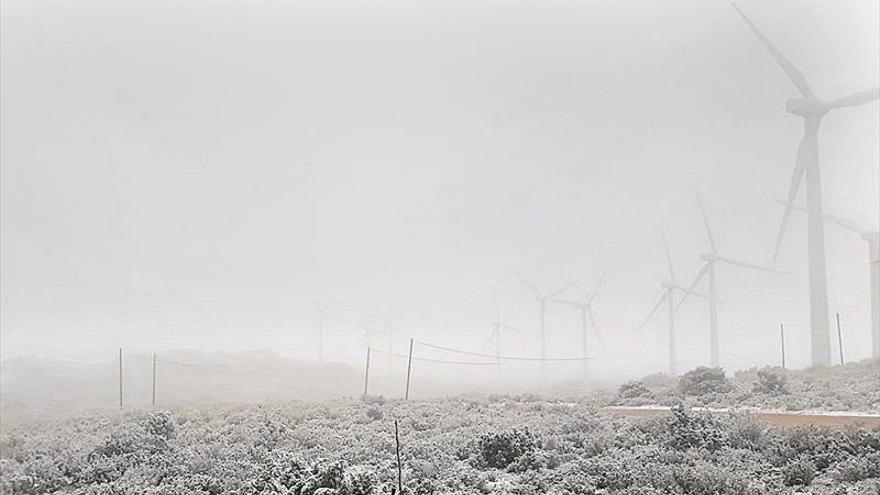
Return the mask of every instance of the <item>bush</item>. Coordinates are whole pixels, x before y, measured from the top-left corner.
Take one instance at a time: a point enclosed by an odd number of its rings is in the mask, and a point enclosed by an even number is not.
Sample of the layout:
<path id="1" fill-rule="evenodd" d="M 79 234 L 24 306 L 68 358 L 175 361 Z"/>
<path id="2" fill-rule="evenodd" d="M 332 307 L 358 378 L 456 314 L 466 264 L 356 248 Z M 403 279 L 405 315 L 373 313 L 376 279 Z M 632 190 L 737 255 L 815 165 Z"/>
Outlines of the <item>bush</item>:
<path id="1" fill-rule="evenodd" d="M 838 481 L 847 482 L 855 482 L 872 478 L 880 478 L 880 453 L 875 453 L 860 457 L 852 457 L 838 463 L 833 470 L 833 478 Z"/>
<path id="2" fill-rule="evenodd" d="M 478 454 L 482 465 L 494 468 L 506 468 L 524 455 L 535 450 L 536 444 L 535 438 L 528 429 L 522 430 L 515 429 L 510 431 L 485 434 L 480 437 L 478 445 Z"/>
<path id="3" fill-rule="evenodd" d="M 722 368 L 713 368 L 700 366 L 684 374 L 679 380 L 678 388 L 680 392 L 686 395 L 701 396 L 713 393 L 726 393 L 732 390 L 732 386 L 730 382 L 726 377 Z"/>
<path id="4" fill-rule="evenodd" d="M 383 415 L 382 411 L 377 407 L 373 406 L 369 408 L 368 409 L 366 413 L 366 414 L 368 418 L 375 421 L 380 419 L 384 416 Z"/>
<path id="5" fill-rule="evenodd" d="M 670 446 L 677 450 L 685 450 L 691 448 L 702 448 L 713 451 L 729 444 L 728 436 L 725 430 L 714 417 L 704 414 L 692 414 L 680 404 L 671 410 L 672 416 L 669 422 Z"/>
<path id="6" fill-rule="evenodd" d="M 630 381 L 621 385 L 618 390 L 618 396 L 625 399 L 640 398 L 649 398 L 653 395 L 649 389 L 640 381 Z"/>
<path id="7" fill-rule="evenodd" d="M 780 372 L 769 370 L 757 370 L 757 381 L 753 387 L 753 392 L 773 396 L 783 395 L 788 393 L 786 376 Z"/>
<path id="8" fill-rule="evenodd" d="M 148 417 L 146 423 L 146 429 L 149 434 L 167 439 L 171 439 L 174 435 L 175 427 L 171 413 L 166 411 L 161 411 L 152 413 Z"/>
<path id="9" fill-rule="evenodd" d="M 812 482 L 816 475 L 816 468 L 812 461 L 805 459 L 798 459 L 788 464 L 783 470 L 783 481 L 786 486 L 808 485 Z"/>

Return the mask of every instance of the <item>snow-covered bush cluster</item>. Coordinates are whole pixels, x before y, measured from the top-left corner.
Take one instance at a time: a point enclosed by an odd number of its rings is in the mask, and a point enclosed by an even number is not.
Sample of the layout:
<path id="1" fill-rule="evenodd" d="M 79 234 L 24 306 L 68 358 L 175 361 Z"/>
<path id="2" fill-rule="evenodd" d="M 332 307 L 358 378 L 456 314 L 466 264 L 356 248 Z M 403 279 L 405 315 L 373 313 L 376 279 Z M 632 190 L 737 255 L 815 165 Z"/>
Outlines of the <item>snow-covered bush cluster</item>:
<path id="1" fill-rule="evenodd" d="M 880 430 L 774 429 L 737 415 L 708 415 L 677 406 L 671 416 L 647 420 L 627 419 L 603 414 L 587 403 L 538 401 L 528 398 L 467 398 L 407 402 L 346 400 L 318 403 L 294 402 L 272 404 L 184 408 L 163 412 L 133 411 L 95 414 L 74 420 L 42 420 L 4 427 L 0 440 L 0 492 L 6 494 L 231 494 L 359 495 L 393 493 L 398 483 L 393 419 L 399 420 L 404 493 L 416 494 L 445 493 L 479 493 L 584 495 L 589 494 L 708 494 L 719 495 L 793 493 L 832 494 L 876 494 L 880 488 Z"/>
<path id="2" fill-rule="evenodd" d="M 778 367 L 754 368 L 737 372 L 732 376 L 727 376 L 721 368 L 699 367 L 675 378 L 662 374 L 648 376 L 640 380 L 626 383 L 620 387 L 613 402 L 618 405 L 635 406 L 654 404 L 670 406 L 682 401 L 696 405 L 721 408 L 728 407 L 749 407 L 795 411 L 810 410 L 856 411 L 880 413 L 880 360 L 875 359 L 831 367 L 816 367 L 803 370 L 788 370 Z"/>

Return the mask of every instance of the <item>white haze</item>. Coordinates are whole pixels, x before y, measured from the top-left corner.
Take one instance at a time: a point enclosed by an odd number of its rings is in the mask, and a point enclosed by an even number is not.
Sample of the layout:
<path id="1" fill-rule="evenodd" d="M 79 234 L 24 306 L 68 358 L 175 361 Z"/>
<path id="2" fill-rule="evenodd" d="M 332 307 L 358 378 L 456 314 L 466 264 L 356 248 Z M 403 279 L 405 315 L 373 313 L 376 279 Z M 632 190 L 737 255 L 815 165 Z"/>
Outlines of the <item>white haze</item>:
<path id="1" fill-rule="evenodd" d="M 782 107 L 797 91 L 726 1 L 506 3 L 64 2 L 13 0 L 2 5 L 2 356 L 113 356 L 117 347 L 146 352 L 180 349 L 237 351 L 268 348 L 290 358 L 316 359 L 317 303 L 327 305 L 325 358 L 360 365 L 366 345 L 359 328 L 392 319 L 402 329 L 395 350 L 405 353 L 408 337 L 486 353 L 492 318 L 491 288 L 496 286 L 503 319 L 531 331 L 504 341 L 505 354 L 536 355 L 538 305 L 514 275 L 518 271 L 545 290 L 580 278 L 568 296 L 584 297 L 605 269 L 606 283 L 594 306 L 607 348 L 591 365 L 605 374 L 665 370 L 665 315 L 659 314 L 640 332 L 637 327 L 658 298 L 666 270 L 659 228 L 665 227 L 680 282 L 691 282 L 707 244 L 694 191 L 700 189 L 721 248 L 729 256 L 769 265 L 772 249 L 803 123 Z M 806 75 L 820 96 L 830 98 L 877 86 L 880 76 L 880 8 L 875 0 L 742 2 L 741 6 Z M 794 214 L 777 265 L 788 277 L 721 267 L 719 276 L 722 365 L 728 369 L 778 363 L 778 323 L 786 323 L 790 365 L 809 364 L 805 221 Z M 880 225 L 880 159 L 877 102 L 829 115 L 819 135 L 825 210 L 871 228 Z M 826 229 L 830 309 L 841 314 L 847 360 L 870 356 L 867 249 L 860 238 L 831 226 Z M 708 361 L 706 306 L 691 299 L 679 314 L 681 371 Z M 549 356 L 571 356 L 579 353 L 578 315 L 567 307 L 551 306 Z M 422 350 L 426 356 L 462 359 Z"/>

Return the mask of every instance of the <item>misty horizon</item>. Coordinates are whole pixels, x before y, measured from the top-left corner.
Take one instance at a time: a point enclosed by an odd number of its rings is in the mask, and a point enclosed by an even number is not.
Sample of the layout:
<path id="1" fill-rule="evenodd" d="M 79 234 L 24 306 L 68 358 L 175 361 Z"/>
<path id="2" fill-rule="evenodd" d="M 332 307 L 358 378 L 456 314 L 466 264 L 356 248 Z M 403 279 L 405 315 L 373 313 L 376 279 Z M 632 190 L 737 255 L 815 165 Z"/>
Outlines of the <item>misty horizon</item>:
<path id="1" fill-rule="evenodd" d="M 667 272 L 661 229 L 665 232 L 678 283 L 690 284 L 709 248 L 696 194 L 701 195 L 720 253 L 789 273 L 775 274 L 722 267 L 718 271 L 721 366 L 731 370 L 779 363 L 779 324 L 785 324 L 787 361 L 792 368 L 810 365 L 805 214 L 794 211 L 775 264 L 773 248 L 803 124 L 784 110 L 797 91 L 728 4 L 709 0 L 696 2 L 600 2 L 510 5 L 306 3 L 146 4 L 3 2 L 2 73 L 2 357 L 114 356 L 118 347 L 142 353 L 182 350 L 238 352 L 264 348 L 293 359 L 317 361 L 318 309 L 325 310 L 323 360 L 360 366 L 366 347 L 386 348 L 380 331 L 368 343 L 364 330 L 396 323 L 395 352 L 405 353 L 409 338 L 491 355 L 495 291 L 502 320 L 526 331 L 504 335 L 502 355 L 537 356 L 540 308 L 523 278 L 546 292 L 579 280 L 563 297 L 584 300 L 606 272 L 593 306 L 605 349 L 594 348 L 590 365 L 599 377 L 666 371 L 665 316 L 661 313 L 639 328 L 659 297 Z M 804 72 L 820 97 L 831 99 L 876 86 L 880 77 L 880 7 L 874 2 L 805 3 L 778 1 L 737 3 Z M 819 134 L 825 212 L 880 231 L 880 113 L 876 102 L 828 115 Z M 829 224 L 825 229 L 831 319 L 839 312 L 847 362 L 871 357 L 868 249 L 860 237 Z M 677 312 L 679 371 L 709 363 L 706 303 L 690 297 Z M 548 305 L 548 357 L 572 357 L 580 352 L 580 314 L 571 306 Z M 550 371 L 560 377 L 577 374 L 579 364 L 564 364 Z M 424 357 L 453 357 L 421 348 Z M 835 327 L 831 345 L 835 364 L 838 350 Z"/>

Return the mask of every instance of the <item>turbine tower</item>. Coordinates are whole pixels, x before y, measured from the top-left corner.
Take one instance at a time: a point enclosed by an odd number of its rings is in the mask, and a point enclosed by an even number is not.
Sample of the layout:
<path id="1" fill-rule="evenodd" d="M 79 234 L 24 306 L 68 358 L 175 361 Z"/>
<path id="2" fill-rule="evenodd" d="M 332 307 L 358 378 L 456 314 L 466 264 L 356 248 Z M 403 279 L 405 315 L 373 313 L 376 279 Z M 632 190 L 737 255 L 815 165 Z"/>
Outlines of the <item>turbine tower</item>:
<path id="1" fill-rule="evenodd" d="M 591 294 L 584 300 L 576 300 L 554 299 L 555 302 L 571 306 L 577 309 L 580 313 L 582 340 L 582 354 L 585 379 L 588 375 L 588 360 L 586 359 L 588 355 L 588 329 L 592 327 L 592 331 L 596 334 L 600 347 L 605 347 L 602 343 L 602 338 L 595 320 L 592 309 L 592 305 L 598 291 L 605 277 L 604 271 Z"/>
<path id="2" fill-rule="evenodd" d="M 868 257 L 870 285 L 871 324 L 872 346 L 872 357 L 876 358 L 880 357 L 880 262 L 880 231 L 873 231 L 859 227 L 854 222 L 832 215 L 823 213 L 824 220 L 830 223 L 857 234 L 868 244 Z M 808 211 L 803 207 L 791 205 L 792 208 L 802 211 Z M 789 205 L 784 201 L 780 201 L 783 205 Z"/>
<path id="3" fill-rule="evenodd" d="M 721 255 L 718 250 L 701 197 L 698 192 L 697 198 L 709 243 L 709 251 L 701 254 L 700 257 L 705 263 L 694 279 L 688 289 L 693 290 L 704 277 L 708 276 L 708 299 L 710 346 L 710 366 L 715 367 L 720 366 L 719 336 L 717 305 L 718 301 L 716 272 L 718 263 L 725 263 L 732 266 L 775 273 L 785 273 L 780 271 L 750 263 L 729 258 Z M 682 305 L 689 294 L 685 294 L 679 301 L 678 308 Z"/>
<path id="4" fill-rule="evenodd" d="M 880 98 L 880 88 L 874 88 L 829 101 L 820 100 L 815 94 L 803 75 L 761 32 L 735 3 L 734 8 L 801 93 L 803 97 L 787 100 L 786 111 L 804 118 L 804 136 L 798 148 L 794 172 L 791 179 L 787 199 L 788 204 L 783 214 L 774 252 L 774 261 L 777 256 L 791 211 L 791 204 L 795 199 L 802 181 L 806 180 L 806 194 L 808 213 L 808 245 L 811 327 L 811 352 L 813 365 L 829 365 L 831 361 L 827 292 L 826 267 L 822 213 L 822 197 L 818 151 L 818 131 L 823 118 L 829 111 L 842 107 L 855 106 Z"/>
<path id="5" fill-rule="evenodd" d="M 534 285 L 524 278 L 521 274 L 517 274 L 521 281 L 530 288 L 539 304 L 540 308 L 540 333 L 541 347 L 540 351 L 542 375 L 543 380 L 546 381 L 546 313 L 548 301 L 557 296 L 576 283 L 578 281 L 573 281 L 549 293 L 543 293 Z"/>
<path id="6" fill-rule="evenodd" d="M 640 326 L 641 329 L 649 322 L 651 318 L 661 306 L 664 302 L 667 303 L 668 313 L 668 343 L 669 373 L 672 377 L 676 375 L 676 365 L 675 304 L 675 291 L 677 290 L 685 294 L 693 295 L 699 297 L 706 298 L 708 297 L 690 289 L 677 284 L 674 269 L 665 234 L 661 231 L 667 262 L 670 279 L 661 283 L 663 294 Z"/>

